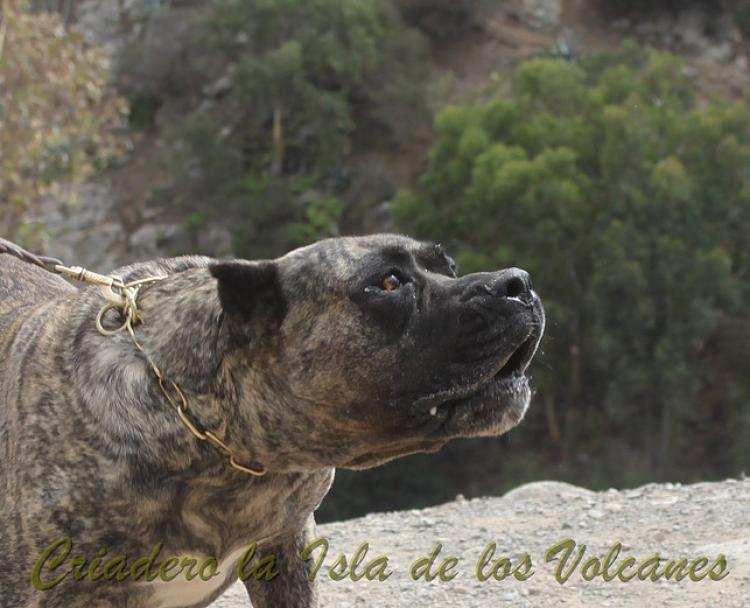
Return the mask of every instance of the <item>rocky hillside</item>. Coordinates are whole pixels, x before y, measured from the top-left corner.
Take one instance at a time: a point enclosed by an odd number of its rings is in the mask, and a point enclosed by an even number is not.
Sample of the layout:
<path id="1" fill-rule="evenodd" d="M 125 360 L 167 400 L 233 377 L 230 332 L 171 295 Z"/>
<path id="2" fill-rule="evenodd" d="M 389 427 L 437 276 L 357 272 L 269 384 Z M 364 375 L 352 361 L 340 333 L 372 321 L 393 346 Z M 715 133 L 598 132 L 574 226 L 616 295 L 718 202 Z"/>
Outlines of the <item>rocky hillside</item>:
<path id="1" fill-rule="evenodd" d="M 196 0 L 125 0 L 118 3 L 82 0 L 76 3 L 74 26 L 92 42 L 108 51 L 120 85 L 126 89 L 136 81 L 157 87 L 185 89 L 185 82 L 196 82 L 192 90 L 156 108 L 151 130 L 132 129 L 132 150 L 125 161 L 83 188 L 74 207 L 67 207 L 57 199 L 46 202 L 36 218 L 49 229 L 47 251 L 76 264 L 93 265 L 103 270 L 127 262 L 177 252 L 196 251 L 217 256 L 231 253 L 231 235 L 225 226 L 209 225 L 193 231 L 167 202 L 153 195 L 164 184 L 160 156 L 165 144 L 165 125 L 175 124 L 186 111 L 196 108 L 210 108 L 233 88 L 232 76 L 211 63 L 194 44 L 195 20 L 205 13 L 207 4 Z M 750 83 L 746 42 L 741 29 L 730 14 L 686 4 L 686 8 L 638 18 L 601 15 L 599 0 L 512 0 L 500 3 L 474 3 L 480 7 L 459 32 L 432 42 L 436 105 L 482 98 L 502 85 L 504 73 L 525 58 L 552 53 L 572 58 L 588 50 L 614 48 L 628 38 L 682 55 L 687 73 L 705 98 L 716 93 L 736 98 Z M 399 152 L 390 147 L 366 146 L 352 154 L 350 165 L 360 177 L 347 196 L 361 208 L 356 220 L 343 228 L 352 231 L 373 231 L 391 228 L 388 199 L 397 189 L 411 185 L 431 143 L 431 134 L 425 133 Z M 199 76 L 208 72 L 210 76 L 204 83 Z"/>
<path id="2" fill-rule="evenodd" d="M 429 509 L 369 515 L 363 518 L 319 526 L 319 535 L 329 540 L 330 548 L 319 575 L 323 608 L 445 606 L 484 608 L 488 606 L 545 607 L 554 606 L 640 608 L 644 606 L 741 608 L 747 606 L 747 592 L 750 587 L 750 479 L 728 481 L 690 485 L 652 484 L 631 490 L 596 492 L 558 482 L 541 482 L 524 485 L 499 498 L 464 499 Z M 606 572 L 614 575 L 631 555 L 648 578 L 654 566 L 641 564 L 653 556 L 675 560 L 686 559 L 700 580 L 656 580 L 606 581 L 596 574 L 597 563 L 585 564 L 591 556 L 604 557 L 616 542 L 622 545 L 621 552 Z M 361 574 L 368 561 L 385 554 L 392 575 L 384 581 L 333 581 L 326 570 L 342 552 L 349 560 L 362 542 L 369 542 L 369 551 L 355 574 Z M 408 574 L 413 561 L 430 554 L 437 543 L 443 544 L 430 572 L 437 572 L 443 559 L 458 557 L 458 563 L 447 574 L 458 573 L 450 582 L 412 580 Z M 565 549 L 545 562 L 545 552 L 568 538 L 577 544 L 562 571 L 567 574 L 585 544 L 585 555 L 564 584 L 557 582 L 555 573 Z M 240 608 L 248 605 L 244 588 L 237 584 L 213 605 L 217 608 Z M 504 555 L 510 559 L 511 575 L 499 582 L 491 576 L 496 564 Z M 489 543 L 497 543 L 494 557 L 485 560 L 481 573 L 490 577 L 482 582 L 477 579 L 477 564 Z M 620 570 L 625 577 L 636 569 L 624 567 Z M 525 554 L 532 569 L 528 570 L 522 562 Z M 522 581 L 514 579 L 514 572 L 527 578 Z M 715 576 L 716 582 L 707 576 L 710 568 Z M 707 557 L 708 565 L 695 561 Z M 594 579 L 583 580 L 582 571 Z"/>

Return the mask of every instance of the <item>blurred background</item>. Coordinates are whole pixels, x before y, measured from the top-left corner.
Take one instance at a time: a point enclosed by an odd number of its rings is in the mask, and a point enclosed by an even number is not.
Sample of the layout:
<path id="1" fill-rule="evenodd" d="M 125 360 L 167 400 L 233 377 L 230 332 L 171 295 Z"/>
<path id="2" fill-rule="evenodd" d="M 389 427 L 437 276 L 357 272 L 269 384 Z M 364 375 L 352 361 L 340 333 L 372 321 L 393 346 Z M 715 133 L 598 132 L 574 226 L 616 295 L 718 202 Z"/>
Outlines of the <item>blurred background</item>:
<path id="1" fill-rule="evenodd" d="M 0 0 L 0 234 L 26 246 L 103 272 L 136 260 L 187 253 L 267 258 L 323 237 L 395 230 L 443 242 L 465 272 L 516 265 L 529 269 L 548 310 L 548 331 L 532 371 L 537 392 L 524 424 L 501 439 L 454 442 L 436 455 L 414 456 L 365 473 L 341 471 L 317 518 L 323 522 L 376 511 L 426 506 L 456 497 L 497 494 L 526 481 L 557 478 L 592 488 L 627 487 L 651 481 L 695 481 L 741 475 L 750 465 L 750 0 Z"/>

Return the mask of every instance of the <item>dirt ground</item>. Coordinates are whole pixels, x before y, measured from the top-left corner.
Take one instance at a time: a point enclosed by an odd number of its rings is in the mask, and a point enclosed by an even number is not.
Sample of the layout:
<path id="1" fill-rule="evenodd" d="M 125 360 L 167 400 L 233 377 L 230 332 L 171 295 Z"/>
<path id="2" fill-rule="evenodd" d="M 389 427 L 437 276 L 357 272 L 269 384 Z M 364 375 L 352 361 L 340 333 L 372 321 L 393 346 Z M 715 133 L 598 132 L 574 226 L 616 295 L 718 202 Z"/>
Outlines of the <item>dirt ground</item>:
<path id="1" fill-rule="evenodd" d="M 637 489 L 594 492 L 559 482 L 538 482 L 515 489 L 502 497 L 457 501 L 429 509 L 369 515 L 363 518 L 319 526 L 318 533 L 329 541 L 329 550 L 318 573 L 322 608 L 376 607 L 380 608 L 449 606 L 466 607 L 508 606 L 546 608 L 551 606 L 641 608 L 646 606 L 743 608 L 750 605 L 750 479 L 682 486 L 678 484 L 651 484 Z M 606 581 L 595 571 L 615 543 L 622 543 L 620 554 L 611 562 L 606 574 L 629 576 L 640 567 L 647 578 L 654 571 L 653 563 L 642 565 L 652 555 L 674 560 L 688 559 L 684 574 L 692 564 L 696 583 L 688 576 L 677 582 L 678 569 L 669 580 Z M 393 573 L 385 580 L 334 581 L 327 570 L 342 552 L 349 562 L 362 542 L 369 542 L 369 549 L 354 574 L 363 574 L 369 561 L 372 575 L 378 572 L 377 556 L 387 556 L 387 572 Z M 556 580 L 555 571 L 562 559 L 545 560 L 545 553 L 566 539 L 577 544 L 563 568 L 567 573 L 584 544 L 586 552 L 563 585 Z M 441 562 L 449 581 L 412 579 L 409 570 L 416 559 L 431 554 L 437 542 L 443 545 L 430 570 L 438 573 Z M 249 606 L 243 586 L 237 584 L 217 601 L 212 608 L 236 608 Z M 494 555 L 480 571 L 489 580 L 479 581 L 476 567 L 489 542 L 497 544 Z M 510 559 L 510 574 L 499 582 L 491 576 L 495 565 L 500 576 L 507 562 L 496 563 L 505 555 Z M 580 575 L 589 558 L 599 556 L 586 566 L 590 581 Z M 622 565 L 632 555 L 636 566 Z M 657 576 L 668 562 L 660 561 Z M 442 562 L 454 556 L 459 562 Z M 720 580 L 710 580 L 709 570 Z M 695 561 L 704 556 L 708 564 Z"/>

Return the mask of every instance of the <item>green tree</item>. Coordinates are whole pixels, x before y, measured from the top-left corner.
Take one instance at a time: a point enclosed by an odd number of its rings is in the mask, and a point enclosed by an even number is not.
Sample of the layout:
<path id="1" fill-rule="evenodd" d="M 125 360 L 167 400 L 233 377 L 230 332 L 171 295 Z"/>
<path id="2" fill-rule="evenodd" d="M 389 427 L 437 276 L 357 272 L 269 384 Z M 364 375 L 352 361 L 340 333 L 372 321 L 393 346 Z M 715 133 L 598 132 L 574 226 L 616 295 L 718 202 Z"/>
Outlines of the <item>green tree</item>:
<path id="1" fill-rule="evenodd" d="M 730 322 L 748 326 L 748 235 L 750 231 L 750 111 L 746 102 L 715 102 L 705 109 L 698 108 L 673 56 L 630 49 L 622 53 L 585 57 L 579 67 L 559 60 L 539 59 L 522 64 L 514 74 L 511 95 L 482 104 L 447 108 L 437 119 L 438 138 L 417 192 L 402 193 L 395 203 L 396 218 L 405 229 L 453 243 L 465 270 L 512 265 L 528 267 L 547 306 L 550 323 L 542 363 L 535 372 L 546 417 L 545 437 L 565 459 L 580 450 L 605 458 L 619 436 L 632 460 L 610 459 L 611 479 L 624 480 L 629 475 L 667 475 L 693 467 L 699 475 L 730 452 L 746 429 L 750 400 L 742 369 L 732 365 L 722 379 L 732 398 L 706 395 L 707 381 L 715 367 L 715 337 Z M 707 445 L 700 427 L 706 422 L 706 396 L 719 415 L 720 430 Z"/>
<path id="2" fill-rule="evenodd" d="M 199 110 L 175 133 L 181 144 L 175 170 L 185 201 L 245 219 L 237 228 L 238 252 L 248 255 L 269 255 L 307 239 L 331 235 L 342 210 L 341 196 L 346 176 L 346 162 L 355 138 L 363 142 L 372 136 L 399 145 L 411 117 L 425 112 L 424 83 L 427 75 L 426 45 L 419 33 L 406 26 L 390 0 L 262 0 L 254 2 L 219 0 L 204 28 L 209 47 L 225 58 L 233 84 L 230 120 Z M 190 178 L 183 179 L 185 165 L 195 167 Z M 195 191 L 205 193 L 205 197 L 195 197 Z"/>

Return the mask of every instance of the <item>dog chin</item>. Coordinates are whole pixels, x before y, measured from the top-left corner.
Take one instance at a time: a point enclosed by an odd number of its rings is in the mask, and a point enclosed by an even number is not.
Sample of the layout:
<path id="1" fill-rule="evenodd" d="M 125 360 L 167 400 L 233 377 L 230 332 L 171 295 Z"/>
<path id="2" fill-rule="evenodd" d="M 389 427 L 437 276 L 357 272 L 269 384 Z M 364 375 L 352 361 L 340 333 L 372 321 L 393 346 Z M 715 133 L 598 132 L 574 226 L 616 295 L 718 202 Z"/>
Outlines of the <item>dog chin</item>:
<path id="1" fill-rule="evenodd" d="M 418 432 L 400 442 L 359 454 L 347 462 L 335 466 L 352 469 L 367 469 L 407 455 L 417 453 L 436 452 L 449 441 L 456 438 L 489 437 L 499 436 L 510 430 L 521 422 L 529 406 L 531 398 L 531 390 L 526 376 L 522 374 L 495 378 L 471 396 L 446 402 L 434 408 L 436 413 L 429 415 L 430 421 Z"/>
<path id="2" fill-rule="evenodd" d="M 335 466 L 356 470 L 361 470 L 376 467 L 391 461 L 408 455 L 420 453 L 433 453 L 438 451 L 450 440 L 450 436 L 441 438 L 432 437 L 416 441 L 412 441 L 400 446 L 385 448 L 381 450 L 375 450 L 360 454 L 347 462 L 338 464 Z"/>
<path id="3" fill-rule="evenodd" d="M 496 377 L 471 396 L 442 404 L 435 416 L 443 415 L 442 432 L 452 437 L 461 437 L 498 436 L 513 428 L 521 422 L 530 404 L 531 392 L 527 375 L 515 373 L 509 376 Z"/>

